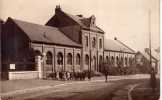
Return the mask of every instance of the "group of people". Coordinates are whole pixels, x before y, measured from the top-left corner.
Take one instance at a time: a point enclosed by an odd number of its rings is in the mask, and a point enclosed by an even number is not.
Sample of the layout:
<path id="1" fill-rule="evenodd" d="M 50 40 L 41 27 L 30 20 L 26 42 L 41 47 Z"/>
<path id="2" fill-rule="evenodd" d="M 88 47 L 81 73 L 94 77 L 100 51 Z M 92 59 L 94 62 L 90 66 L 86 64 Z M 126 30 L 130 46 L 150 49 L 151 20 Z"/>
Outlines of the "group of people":
<path id="1" fill-rule="evenodd" d="M 71 72 L 65 71 L 67 72 L 63 71 L 61 72 L 55 72 L 48 75 L 49 78 L 52 78 L 58 80 L 85 80 L 86 76 L 87 76 L 90 81 L 90 76 L 91 78 L 90 74 L 86 74 L 88 73 L 81 71 L 83 72 Z"/>

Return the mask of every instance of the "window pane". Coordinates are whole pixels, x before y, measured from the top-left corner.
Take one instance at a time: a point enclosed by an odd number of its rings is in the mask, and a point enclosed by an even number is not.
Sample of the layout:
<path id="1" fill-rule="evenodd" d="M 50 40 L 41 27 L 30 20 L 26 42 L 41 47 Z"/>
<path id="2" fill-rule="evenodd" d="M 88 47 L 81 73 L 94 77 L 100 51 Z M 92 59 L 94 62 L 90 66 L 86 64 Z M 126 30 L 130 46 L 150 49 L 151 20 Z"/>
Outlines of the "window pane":
<path id="1" fill-rule="evenodd" d="M 46 64 L 51 65 L 52 63 L 52 53 L 51 52 L 47 52 L 46 57 Z"/>
<path id="2" fill-rule="evenodd" d="M 68 53 L 67 58 L 67 64 L 72 65 L 72 54 L 70 53 Z"/>

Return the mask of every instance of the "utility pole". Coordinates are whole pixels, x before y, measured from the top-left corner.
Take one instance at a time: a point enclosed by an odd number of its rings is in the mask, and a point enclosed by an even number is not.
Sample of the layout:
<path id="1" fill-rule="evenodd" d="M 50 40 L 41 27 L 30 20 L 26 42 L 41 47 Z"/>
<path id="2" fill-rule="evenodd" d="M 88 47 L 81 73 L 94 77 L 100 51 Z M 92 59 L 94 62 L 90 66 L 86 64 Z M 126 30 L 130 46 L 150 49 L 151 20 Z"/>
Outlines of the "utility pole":
<path id="1" fill-rule="evenodd" d="M 152 58 L 151 60 L 152 56 L 151 58 L 152 53 L 151 48 L 151 10 L 149 8 L 149 17 L 148 15 L 149 19 L 148 17 L 149 27 L 148 25 L 149 31 L 149 43 L 150 55 L 150 68 L 152 68 Z"/>

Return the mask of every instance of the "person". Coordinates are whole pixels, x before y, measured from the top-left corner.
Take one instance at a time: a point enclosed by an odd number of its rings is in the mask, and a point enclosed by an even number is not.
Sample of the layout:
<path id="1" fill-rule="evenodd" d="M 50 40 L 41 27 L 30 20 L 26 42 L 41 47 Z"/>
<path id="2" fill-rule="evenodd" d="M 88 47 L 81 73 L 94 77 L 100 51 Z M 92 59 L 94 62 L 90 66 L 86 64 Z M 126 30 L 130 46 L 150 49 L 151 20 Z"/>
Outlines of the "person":
<path id="1" fill-rule="evenodd" d="M 65 73 L 67 74 L 67 80 L 70 80 L 70 72 Z"/>
<path id="2" fill-rule="evenodd" d="M 61 72 L 59 72 L 59 79 L 62 80 L 63 78 L 63 73 Z"/>
<path id="3" fill-rule="evenodd" d="M 107 82 L 108 75 L 108 71 L 106 69 L 105 74 L 105 82 Z"/>
<path id="4" fill-rule="evenodd" d="M 107 82 L 108 74 L 108 67 L 105 63 L 104 67 L 103 71 L 105 72 L 103 72 L 105 76 L 105 82 Z"/>
<path id="5" fill-rule="evenodd" d="M 92 72 L 88 71 L 88 80 L 91 80 L 91 73 Z"/>
<path id="6" fill-rule="evenodd" d="M 73 76 L 74 72 L 70 72 L 70 80 L 74 79 L 74 74 Z"/>
<path id="7" fill-rule="evenodd" d="M 155 92 L 156 86 L 156 77 L 154 68 L 151 69 L 150 78 L 150 83 L 152 90 L 152 92 Z"/>

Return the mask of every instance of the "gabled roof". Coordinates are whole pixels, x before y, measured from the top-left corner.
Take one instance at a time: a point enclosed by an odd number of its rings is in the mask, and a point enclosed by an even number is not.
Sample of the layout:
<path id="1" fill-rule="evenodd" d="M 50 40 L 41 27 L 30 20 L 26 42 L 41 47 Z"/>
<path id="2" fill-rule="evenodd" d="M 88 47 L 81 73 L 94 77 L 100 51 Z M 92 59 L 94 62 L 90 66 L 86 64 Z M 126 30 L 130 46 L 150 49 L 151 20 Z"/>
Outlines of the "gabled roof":
<path id="1" fill-rule="evenodd" d="M 138 51 L 137 55 L 138 54 L 140 54 L 149 61 L 150 61 L 150 55 L 144 51 L 142 52 Z M 151 56 L 152 61 L 154 62 L 158 61 L 155 57 Z"/>
<path id="2" fill-rule="evenodd" d="M 81 45 L 73 41 L 62 33 L 58 28 L 49 26 L 40 25 L 27 22 L 14 19 L 9 18 L 23 31 L 24 31 L 31 40 L 33 42 L 40 42 L 49 43 L 62 45 L 76 47 L 81 47 Z"/>
<path id="3" fill-rule="evenodd" d="M 130 53 L 134 53 L 136 52 L 122 44 L 115 40 L 107 39 L 105 39 L 104 42 L 104 50 L 110 51 L 114 51 L 125 52 Z"/>
<path id="4" fill-rule="evenodd" d="M 156 50 L 151 49 L 151 56 L 155 59 L 160 60 L 160 56 L 159 52 L 154 51 Z M 143 52 L 148 53 L 146 54 L 150 55 L 150 49 L 149 48 L 145 48 Z"/>
<path id="5" fill-rule="evenodd" d="M 55 15 L 59 12 L 60 13 L 66 16 L 63 17 L 67 17 L 71 19 L 73 20 L 71 21 L 73 21 L 79 25 L 84 29 L 86 29 L 99 32 L 100 33 L 104 33 L 104 31 L 100 28 L 96 26 L 90 27 L 90 23 L 91 17 L 87 18 L 84 17 L 80 15 L 75 15 L 69 14 L 63 11 L 60 7 L 58 8 L 56 7 L 55 11 Z M 51 20 L 53 23 L 53 20 L 55 16 L 54 15 L 46 24 L 47 26 L 49 22 L 50 23 Z"/>
<path id="6" fill-rule="evenodd" d="M 104 33 L 104 31 L 98 27 L 97 26 L 91 27 L 90 26 L 90 18 L 87 18 L 76 15 L 72 15 L 64 12 L 64 13 L 76 22 L 81 26 L 86 29 L 88 29 L 99 32 Z"/>

